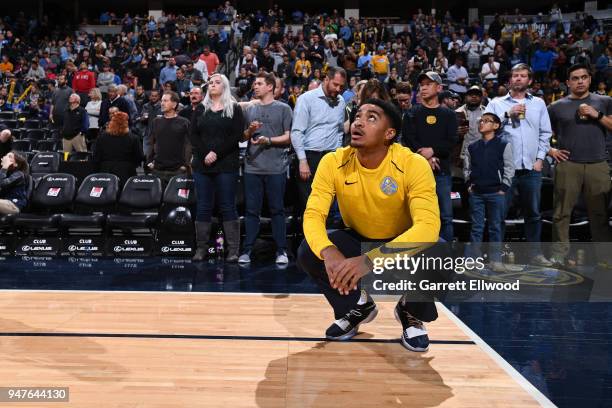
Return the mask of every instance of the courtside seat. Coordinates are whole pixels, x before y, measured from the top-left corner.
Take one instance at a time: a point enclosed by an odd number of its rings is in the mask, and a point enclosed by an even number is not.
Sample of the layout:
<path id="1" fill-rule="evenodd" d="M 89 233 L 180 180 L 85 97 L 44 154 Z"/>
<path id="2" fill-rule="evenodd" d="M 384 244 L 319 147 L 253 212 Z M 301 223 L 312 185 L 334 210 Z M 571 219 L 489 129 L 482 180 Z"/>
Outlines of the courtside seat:
<path id="1" fill-rule="evenodd" d="M 76 181 L 74 176 L 70 174 L 60 173 L 44 175 L 33 190 L 31 204 L 27 213 L 22 213 L 15 216 L 12 224 L 16 227 L 32 230 L 42 227 L 57 227 L 60 217 L 57 212 L 71 209 L 76 189 L 75 187 Z"/>
<path id="2" fill-rule="evenodd" d="M 55 152 L 60 151 L 62 147 L 60 142 L 56 140 L 50 139 L 44 139 L 46 140 L 41 140 L 36 143 L 36 149 L 34 150 L 37 150 L 41 152 Z"/>
<path id="3" fill-rule="evenodd" d="M 58 172 L 61 160 L 61 155 L 57 152 L 47 151 L 49 152 L 40 152 L 35 155 L 32 160 L 30 164 L 30 172 L 34 175 L 36 174 L 41 176 L 47 174 L 54 173 Z"/>
<path id="4" fill-rule="evenodd" d="M 14 112 L 10 111 L 4 111 L 0 112 L 0 121 L 13 120 L 15 119 L 15 116 Z"/>
<path id="5" fill-rule="evenodd" d="M 172 178 L 169 182 L 165 190 L 163 198 L 163 205 L 191 207 L 196 205 L 196 198 L 194 180 L 188 176 L 179 175 Z"/>
<path id="6" fill-rule="evenodd" d="M 74 227 L 89 227 L 102 228 L 106 220 L 106 213 L 113 209 L 116 203 L 119 190 L 119 180 L 116 175 L 105 173 L 96 173 L 86 177 L 79 187 L 75 201 L 75 213 L 65 213 L 60 215 L 60 225 L 67 228 Z"/>
<path id="7" fill-rule="evenodd" d="M 74 151 L 70 153 L 68 157 L 68 161 L 73 162 L 86 161 L 90 161 L 92 156 L 92 153 L 87 151 L 83 152 L 78 152 Z"/>
<path id="8" fill-rule="evenodd" d="M 158 177 L 150 175 L 144 175 L 140 176 L 133 176 L 127 181 L 124 187 L 119 200 L 119 205 L 124 213 L 116 214 L 110 214 L 107 218 L 107 226 L 110 228 L 127 229 L 136 228 L 152 228 L 157 224 L 159 208 L 162 200 L 162 188 L 161 181 Z M 152 212 L 145 213 L 147 210 Z"/>
<path id="9" fill-rule="evenodd" d="M 31 141 L 28 139 L 21 139 L 17 140 L 12 141 L 12 149 L 16 151 L 25 152 L 29 152 L 31 149 Z"/>
<path id="10" fill-rule="evenodd" d="M 10 129 L 18 129 L 17 120 L 11 119 L 7 120 L 3 120 L 2 123 L 5 126 Z"/>
<path id="11" fill-rule="evenodd" d="M 156 226 L 158 219 L 158 214 L 136 214 L 132 215 L 112 214 L 107 217 L 107 223 L 108 227 L 113 228 L 129 229 L 136 228 L 153 228 Z"/>
<path id="12" fill-rule="evenodd" d="M 22 138 L 30 140 L 32 142 L 36 141 L 37 142 L 46 139 L 47 135 L 47 131 L 44 129 L 34 128 L 30 128 L 23 131 L 22 129 L 21 136 Z"/>
<path id="13" fill-rule="evenodd" d="M 165 189 L 162 206 L 160 212 L 160 234 L 166 236 L 169 234 L 193 234 L 193 222 L 192 215 L 195 211 L 196 203 L 196 198 L 194 180 L 191 178 L 183 175 L 179 175 L 172 178 Z"/>
<path id="14" fill-rule="evenodd" d="M 23 123 L 21 127 L 25 129 L 39 129 L 41 128 L 41 124 L 39 120 L 37 119 L 26 119 Z"/>

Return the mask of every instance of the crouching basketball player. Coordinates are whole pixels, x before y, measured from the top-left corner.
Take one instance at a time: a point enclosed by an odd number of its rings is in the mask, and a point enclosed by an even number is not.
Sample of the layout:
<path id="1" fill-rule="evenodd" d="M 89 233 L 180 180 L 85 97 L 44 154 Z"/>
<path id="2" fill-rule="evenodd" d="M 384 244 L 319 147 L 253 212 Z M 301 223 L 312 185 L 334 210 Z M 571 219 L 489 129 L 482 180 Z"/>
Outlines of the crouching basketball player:
<path id="1" fill-rule="evenodd" d="M 326 331 L 326 338 L 333 340 L 347 340 L 357 334 L 359 325 L 373 320 L 377 314 L 377 306 L 364 289 L 359 289 L 360 279 L 372 270 L 371 253 L 361 255 L 362 242 L 382 241 L 396 243 L 437 243 L 440 229 L 440 217 L 434 177 L 430 166 L 425 158 L 394 142 L 401 127 L 401 116 L 393 105 L 378 99 L 371 99 L 362 104 L 351 127 L 351 144 L 323 157 L 315 175 L 303 222 L 305 238 L 298 251 L 298 265 L 315 279 L 334 311 L 336 319 Z M 402 324 L 402 344 L 411 351 L 427 351 L 429 339 L 423 323 L 436 320 L 437 312 L 434 302 L 410 302 L 410 294 L 404 294 L 395 308 L 396 317 Z M 335 196 L 337 200 L 344 222 L 348 229 L 326 233 L 326 218 Z"/>

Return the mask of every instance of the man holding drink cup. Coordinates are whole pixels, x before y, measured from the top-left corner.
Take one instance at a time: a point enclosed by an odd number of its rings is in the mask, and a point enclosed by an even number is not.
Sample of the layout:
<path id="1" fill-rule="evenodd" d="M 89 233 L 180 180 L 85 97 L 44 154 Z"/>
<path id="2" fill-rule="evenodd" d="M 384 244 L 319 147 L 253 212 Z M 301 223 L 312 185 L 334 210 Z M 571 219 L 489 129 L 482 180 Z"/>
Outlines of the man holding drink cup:
<path id="1" fill-rule="evenodd" d="M 243 134 L 243 141 L 249 141 L 245 163 L 244 175 L 245 193 L 245 220 L 246 234 L 243 251 L 237 261 L 241 264 L 251 263 L 251 253 L 260 229 L 260 217 L 265 195 L 268 202 L 273 238 L 277 246 L 276 263 L 283 265 L 288 263 L 284 206 L 285 189 L 289 164 L 288 157 L 292 119 L 292 111 L 288 105 L 273 98 L 277 82 L 273 73 L 259 73 L 253 85 L 255 95 L 261 103 L 248 105 L 245 112 L 248 127 Z"/>
<path id="2" fill-rule="evenodd" d="M 552 133 L 549 115 L 544 101 L 537 97 L 530 95 L 527 90 L 533 79 L 533 73 L 530 67 L 526 64 L 521 63 L 514 66 L 511 71 L 510 90 L 507 95 L 495 98 L 487 105 L 486 112 L 493 113 L 503 119 L 503 128 L 509 141 L 513 147 L 513 155 L 516 169 L 511 188 L 506 193 L 506 215 L 512 202 L 514 191 L 518 188 L 524 221 L 525 236 L 528 242 L 541 242 L 541 216 L 540 209 L 543 162 L 549 150 Z M 545 258 L 541 251 L 540 245 L 532 245 L 529 257 L 533 265 L 552 266 L 551 262 Z"/>
<path id="3" fill-rule="evenodd" d="M 549 155 L 556 160 L 554 187 L 553 240 L 560 243 L 553 247 L 553 255 L 551 260 L 557 264 L 566 264 L 569 246 L 569 227 L 572 211 L 582 191 L 587 209 L 591 234 L 593 242 L 610 242 L 607 211 L 610 180 L 606 149 L 606 140 L 612 127 L 612 98 L 590 93 L 591 75 L 587 66 L 583 64 L 574 64 L 568 69 L 567 80 L 570 95 L 550 105 L 548 109 L 553 129 L 557 137 L 558 147 L 550 149 Z M 603 261 L 603 254 L 598 254 L 599 262 Z"/>

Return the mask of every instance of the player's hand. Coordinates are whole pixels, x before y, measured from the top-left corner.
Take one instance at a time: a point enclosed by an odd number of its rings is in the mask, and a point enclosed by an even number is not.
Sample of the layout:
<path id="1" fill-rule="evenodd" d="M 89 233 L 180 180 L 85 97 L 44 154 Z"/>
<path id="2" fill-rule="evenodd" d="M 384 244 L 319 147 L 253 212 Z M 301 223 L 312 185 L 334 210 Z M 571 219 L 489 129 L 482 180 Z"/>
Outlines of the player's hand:
<path id="1" fill-rule="evenodd" d="M 552 157 L 555 161 L 557 163 L 559 163 L 565 161 L 569 159 L 570 151 L 561 149 L 550 148 L 552 149 L 548 152 L 548 155 Z"/>
<path id="2" fill-rule="evenodd" d="M 299 172 L 300 178 L 304 181 L 306 181 L 312 176 L 310 168 L 306 159 L 301 159 L 299 162 Z"/>
<path id="3" fill-rule="evenodd" d="M 469 126 L 458 126 L 457 130 L 457 134 L 461 136 L 465 136 L 468 132 L 469 130 Z"/>
<path id="4" fill-rule="evenodd" d="M 340 251 L 336 246 L 330 246 L 322 250 L 321 254 L 324 260 L 324 263 L 329 280 L 331 286 L 334 287 L 336 279 L 337 272 L 339 268 L 346 259 L 344 255 Z"/>
<path id="5" fill-rule="evenodd" d="M 418 153 L 424 157 L 429 160 L 432 156 L 433 158 L 434 153 L 433 149 L 429 147 L 425 147 L 417 150 L 417 154 Z"/>
<path id="6" fill-rule="evenodd" d="M 345 259 L 340 266 L 333 285 L 331 285 L 343 295 L 347 295 L 352 290 L 356 290 L 359 280 L 368 273 L 371 271 L 366 261 L 366 255 L 359 256 Z"/>

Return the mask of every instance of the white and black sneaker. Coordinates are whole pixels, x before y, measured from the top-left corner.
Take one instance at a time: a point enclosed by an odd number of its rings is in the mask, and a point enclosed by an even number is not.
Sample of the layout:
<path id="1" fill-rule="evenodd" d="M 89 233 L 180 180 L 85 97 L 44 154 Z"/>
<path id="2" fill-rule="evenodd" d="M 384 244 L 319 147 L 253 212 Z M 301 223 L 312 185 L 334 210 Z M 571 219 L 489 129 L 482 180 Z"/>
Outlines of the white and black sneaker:
<path id="1" fill-rule="evenodd" d="M 413 316 L 402 308 L 401 301 L 396 305 L 395 312 L 395 317 L 402 325 L 403 330 L 401 340 L 402 345 L 409 350 L 417 352 L 424 352 L 428 350 L 429 344 L 429 338 L 423 322 Z"/>
<path id="2" fill-rule="evenodd" d="M 365 290 L 362 290 L 360 300 L 357 305 L 344 316 L 341 318 L 336 320 L 326 331 L 326 338 L 329 340 L 343 341 L 351 338 L 357 334 L 360 325 L 366 323 L 371 322 L 378 314 L 377 306 Z"/>

